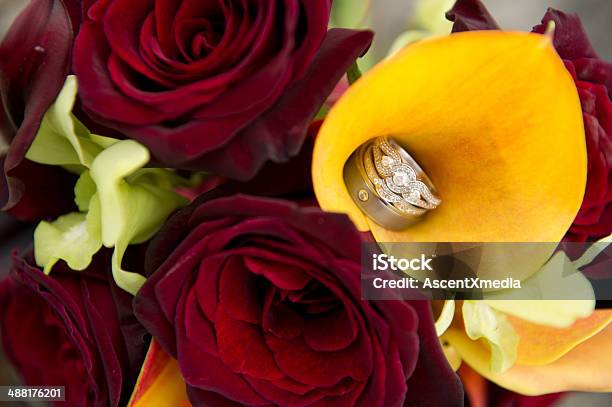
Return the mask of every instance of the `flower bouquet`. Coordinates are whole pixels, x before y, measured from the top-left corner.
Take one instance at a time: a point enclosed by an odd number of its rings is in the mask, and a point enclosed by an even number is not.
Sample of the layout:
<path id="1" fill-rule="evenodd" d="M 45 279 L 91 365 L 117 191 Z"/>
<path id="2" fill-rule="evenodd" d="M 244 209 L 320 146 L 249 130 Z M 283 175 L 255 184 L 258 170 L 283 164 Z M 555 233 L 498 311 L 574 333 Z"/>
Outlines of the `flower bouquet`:
<path id="1" fill-rule="evenodd" d="M 612 222 L 612 66 L 597 57 L 576 15 L 550 9 L 531 33 L 502 31 L 481 2 L 472 0 L 422 2 L 419 26 L 401 35 L 383 60 L 369 51 L 374 33 L 367 28 L 369 2 L 332 0 L 210 1 L 31 0 L 0 44 L 0 132 L 6 142 L 2 157 L 4 169 L 3 211 L 32 225 L 33 246 L 13 252 L 11 270 L 0 284 L 0 329 L 3 349 L 25 387 L 3 387 L 2 400 L 36 399 L 67 406 L 368 406 L 549 405 L 567 391 L 612 392 L 610 249 Z M 394 269 L 394 279 L 370 278 L 370 260 Z M 477 291 L 456 289 L 461 281 L 503 281 L 516 283 L 511 288 L 484 282 Z M 433 274 L 439 290 L 424 289 Z M 457 259 L 465 266 L 457 278 Z M 13 231 L 1 231 L 5 241 Z"/>

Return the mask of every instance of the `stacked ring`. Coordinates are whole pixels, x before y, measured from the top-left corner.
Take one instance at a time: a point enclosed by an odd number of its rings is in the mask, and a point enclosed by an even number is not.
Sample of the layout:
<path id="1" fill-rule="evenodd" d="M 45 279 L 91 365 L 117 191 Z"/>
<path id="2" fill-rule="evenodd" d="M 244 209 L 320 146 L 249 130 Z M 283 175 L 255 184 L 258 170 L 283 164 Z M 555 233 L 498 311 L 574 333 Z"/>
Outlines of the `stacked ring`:
<path id="1" fill-rule="evenodd" d="M 400 146 L 392 139 L 385 137 L 380 137 L 362 145 L 352 154 L 344 168 L 344 179 L 352 198 L 362 211 L 375 222 L 388 229 L 404 229 L 414 224 L 428 211 L 435 209 L 441 202 L 435 187 L 429 178 L 413 158 Z"/>

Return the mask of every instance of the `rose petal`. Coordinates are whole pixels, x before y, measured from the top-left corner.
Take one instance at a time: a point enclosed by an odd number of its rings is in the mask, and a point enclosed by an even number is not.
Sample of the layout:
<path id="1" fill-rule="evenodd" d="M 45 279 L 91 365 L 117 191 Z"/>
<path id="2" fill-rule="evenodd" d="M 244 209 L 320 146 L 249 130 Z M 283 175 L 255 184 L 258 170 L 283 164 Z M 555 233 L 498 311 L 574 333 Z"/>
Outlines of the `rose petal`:
<path id="1" fill-rule="evenodd" d="M 69 191 L 74 183 L 74 179 L 61 169 L 35 165 L 24 159 L 26 152 L 35 136 L 45 111 L 55 99 L 61 88 L 70 66 L 70 59 L 73 30 L 77 28 L 79 23 L 80 3 L 70 0 L 37 0 L 30 3 L 18 17 L 0 46 L 0 73 L 3 79 L 0 88 L 6 116 L 10 124 L 4 123 L 3 128 L 12 130 L 7 135 L 11 142 L 4 164 L 9 192 L 8 200 L 3 207 L 22 219 L 30 220 L 57 216 L 73 208 L 72 195 Z M 46 177 L 38 177 L 41 171 L 45 173 Z M 43 200 L 47 205 L 38 205 Z"/>
<path id="2" fill-rule="evenodd" d="M 464 401 L 463 387 L 459 378 L 452 369 L 447 361 L 437 336 L 429 303 L 424 301 L 410 301 L 420 318 L 418 327 L 419 341 L 419 346 L 417 367 L 408 382 L 407 406 L 437 405 L 462 406 Z M 433 376 L 437 377 L 436 381 L 430 380 Z M 441 393 L 440 388 L 445 390 Z"/>
<path id="3" fill-rule="evenodd" d="M 349 347 L 340 351 L 330 352 L 317 352 L 310 349 L 302 338 L 297 338 L 289 340 L 281 340 L 273 336 L 268 335 L 265 340 L 273 353 L 276 361 L 281 370 L 298 382 L 316 386 L 331 386 L 336 384 L 345 377 L 350 377 L 356 380 L 363 381 L 367 379 L 373 367 L 370 352 L 365 351 L 366 343 L 362 336 Z"/>
<path id="4" fill-rule="evenodd" d="M 232 256 L 225 264 L 223 270 L 220 274 L 219 291 L 219 302 L 223 307 L 224 311 L 232 318 L 251 323 L 260 323 L 263 306 L 263 294 L 261 289 L 263 282 L 254 274 L 250 273 L 245 262 L 240 259 Z"/>
<path id="5" fill-rule="evenodd" d="M 284 377 L 284 374 L 279 369 L 274 360 L 272 353 L 265 343 L 264 336 L 258 327 L 245 322 L 233 319 L 228 315 L 223 307 L 219 306 L 217 309 L 217 313 L 215 325 L 219 350 L 219 355 L 226 365 L 235 372 L 245 374 L 257 378 L 269 380 L 276 380 Z"/>
<path id="6" fill-rule="evenodd" d="M 499 27 L 484 5 L 478 0 L 458 0 L 451 9 L 446 14 L 447 19 L 454 22 L 452 32 L 458 32 L 480 30 L 492 30 L 499 29 Z"/>

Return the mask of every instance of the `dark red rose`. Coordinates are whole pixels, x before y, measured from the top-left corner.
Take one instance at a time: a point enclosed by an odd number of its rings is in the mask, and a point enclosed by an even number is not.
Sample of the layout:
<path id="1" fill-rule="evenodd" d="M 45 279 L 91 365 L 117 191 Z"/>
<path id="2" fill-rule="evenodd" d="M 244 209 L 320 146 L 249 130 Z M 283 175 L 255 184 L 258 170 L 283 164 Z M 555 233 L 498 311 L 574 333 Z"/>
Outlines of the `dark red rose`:
<path id="1" fill-rule="evenodd" d="M 115 286 L 110 275 L 110 251 L 104 251 L 96 256 L 91 266 L 83 272 L 72 271 L 60 265 L 56 265 L 51 276 L 46 276 L 28 260 L 14 255 L 12 273 L 0 283 L 0 321 L 3 349 L 27 385 L 43 385 L 66 386 L 66 402 L 58 402 L 57 405 L 84 406 L 124 406 L 129 397 L 144 357 L 146 332 L 135 318 L 131 310 L 131 296 Z"/>
<path id="2" fill-rule="evenodd" d="M 72 189 L 76 179 L 61 168 L 36 164 L 24 158 L 37 132 L 44 113 L 53 102 L 63 85 L 70 68 L 71 54 L 74 31 L 79 25 L 80 2 L 76 0 L 32 0 L 15 22 L 0 45 L 0 113 L 0 132 L 10 146 L 3 162 L 7 191 L 1 204 L 15 216 L 27 220 L 55 217 L 70 210 L 74 206 Z"/>
<path id="3" fill-rule="evenodd" d="M 326 213 L 315 207 L 302 207 L 285 200 L 239 195 L 209 199 L 206 194 L 171 218 L 149 247 L 147 269 L 152 273 L 134 301 L 136 315 L 169 354 L 177 358 L 192 401 L 196 406 L 307 406 L 352 406 L 461 405 L 463 398 L 461 386 L 442 354 L 428 302 L 366 301 L 360 299 L 360 235 L 345 215 Z"/>
<path id="4" fill-rule="evenodd" d="M 166 166 L 206 170 L 237 179 L 248 179 L 268 160 L 283 162 L 298 153 L 309 123 L 352 62 L 368 48 L 372 36 L 371 32 L 327 28 L 331 0 L 218 1 L 214 0 L 152 1 L 94 1 L 75 42 L 74 70 L 80 81 L 80 98 L 86 113 L 94 120 L 141 142 Z"/>
<path id="5" fill-rule="evenodd" d="M 593 48 L 583 28 L 579 18 L 576 14 L 566 14 L 558 10 L 548 9 L 540 25 L 534 27 L 533 32 L 543 33 L 550 21 L 554 21 L 555 25 L 553 44 L 575 81 L 582 105 L 588 156 L 588 170 L 586 191 L 582 205 L 565 238 L 569 241 L 593 241 L 612 233 L 612 64 L 602 61 Z M 453 32 L 471 30 L 500 29 L 480 0 L 458 0 L 454 7 L 447 13 L 447 17 L 454 22 Z"/>

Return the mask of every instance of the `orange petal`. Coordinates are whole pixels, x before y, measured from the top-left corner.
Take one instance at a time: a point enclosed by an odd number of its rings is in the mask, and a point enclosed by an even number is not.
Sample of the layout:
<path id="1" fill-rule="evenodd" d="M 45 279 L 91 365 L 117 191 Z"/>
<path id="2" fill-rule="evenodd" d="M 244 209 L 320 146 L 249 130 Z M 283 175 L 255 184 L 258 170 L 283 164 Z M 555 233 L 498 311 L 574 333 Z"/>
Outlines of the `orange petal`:
<path id="1" fill-rule="evenodd" d="M 566 391 L 578 391 L 607 392 L 612 391 L 612 325 L 608 325 L 605 329 L 594 336 L 578 345 L 553 363 L 534 366 L 517 364 L 502 374 L 489 371 L 489 352 L 485 345 L 480 342 L 472 341 L 462 332 L 456 329 L 449 330 L 444 336 L 463 358 L 464 362 L 469 364 L 473 369 L 485 377 L 503 387 L 525 395 L 538 395 Z"/>
<path id="2" fill-rule="evenodd" d="M 574 219 L 582 200 L 586 179 L 586 149 L 580 102 L 572 79 L 547 38 L 538 34 L 485 31 L 463 33 L 415 43 L 373 69 L 354 84 L 331 110 L 320 131 L 315 146 L 312 171 L 315 191 L 320 204 L 327 211 L 347 213 L 361 230 L 371 230 L 378 242 L 413 241 L 417 242 L 452 241 L 486 242 L 491 241 L 559 241 Z M 432 179 L 443 201 L 440 207 L 430 213 L 418 224 L 402 231 L 391 231 L 369 221 L 351 199 L 343 181 L 343 167 L 350 154 L 365 141 L 383 135 L 392 135 L 415 157 Z"/>
<path id="3" fill-rule="evenodd" d="M 164 407 L 168 406 L 179 407 L 191 407 L 186 391 L 186 386 L 175 359 L 170 356 L 153 340 L 151 344 L 146 357 L 128 407 Z"/>
<path id="4" fill-rule="evenodd" d="M 578 319 L 573 325 L 566 328 L 556 328 L 539 325 L 515 317 L 507 316 L 510 322 L 520 338 L 516 363 L 526 365 L 539 365 L 548 364 L 560 358 L 574 347 L 602 331 L 612 320 L 612 310 L 597 310 L 590 317 Z"/>

